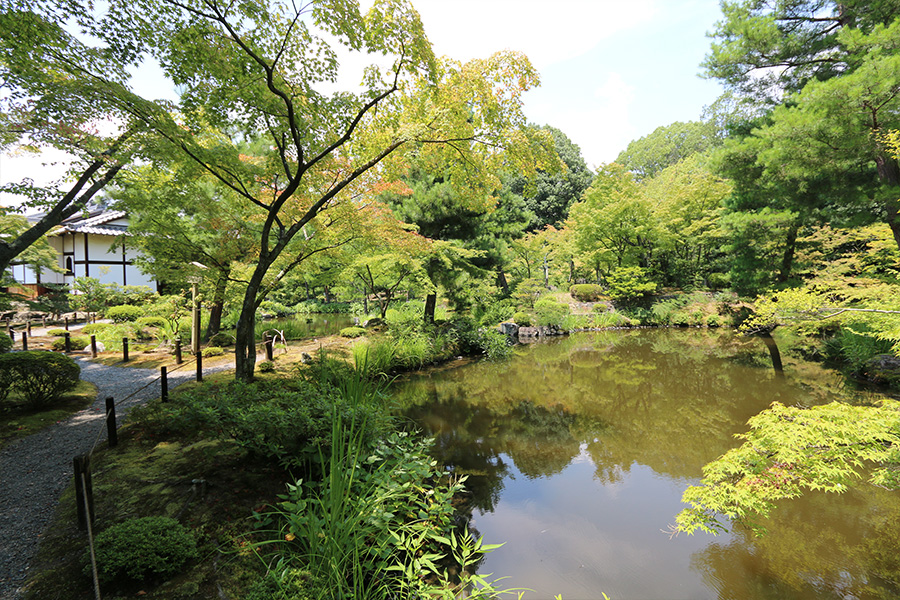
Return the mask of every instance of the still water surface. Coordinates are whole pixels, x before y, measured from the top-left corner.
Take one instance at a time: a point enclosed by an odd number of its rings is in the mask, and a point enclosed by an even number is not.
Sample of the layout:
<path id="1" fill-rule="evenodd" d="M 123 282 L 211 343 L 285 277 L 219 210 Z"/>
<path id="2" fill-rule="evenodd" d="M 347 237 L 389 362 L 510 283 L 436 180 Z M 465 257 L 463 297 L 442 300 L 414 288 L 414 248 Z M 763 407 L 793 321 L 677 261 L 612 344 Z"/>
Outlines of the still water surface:
<path id="1" fill-rule="evenodd" d="M 900 499 L 897 494 L 866 485 L 840 496 L 815 494 L 783 504 L 765 524 L 770 532 L 760 539 L 740 527 L 717 537 L 705 534 L 670 536 L 668 530 L 682 506 L 680 499 L 686 486 L 699 482 L 702 466 L 736 444 L 733 435 L 746 430 L 746 420 L 776 401 L 789 405 L 815 405 L 833 401 L 870 402 L 879 396 L 849 389 L 838 374 L 798 358 L 785 339 L 777 339 L 784 362 L 784 378 L 774 372 L 768 350 L 760 339 L 702 330 L 634 330 L 576 334 L 566 338 L 519 347 L 511 361 L 461 364 L 413 376 L 399 386 L 398 399 L 405 413 L 437 437 L 436 458 L 469 477 L 467 484 L 474 494 L 473 525 L 488 543 L 506 542 L 504 547 L 489 554 L 479 572 L 507 578 L 502 584 L 531 589 L 525 599 L 550 599 L 560 593 L 565 600 L 602 598 L 601 591 L 615 599 L 646 598 L 810 599 L 817 598 L 900 598 L 900 558 Z"/>

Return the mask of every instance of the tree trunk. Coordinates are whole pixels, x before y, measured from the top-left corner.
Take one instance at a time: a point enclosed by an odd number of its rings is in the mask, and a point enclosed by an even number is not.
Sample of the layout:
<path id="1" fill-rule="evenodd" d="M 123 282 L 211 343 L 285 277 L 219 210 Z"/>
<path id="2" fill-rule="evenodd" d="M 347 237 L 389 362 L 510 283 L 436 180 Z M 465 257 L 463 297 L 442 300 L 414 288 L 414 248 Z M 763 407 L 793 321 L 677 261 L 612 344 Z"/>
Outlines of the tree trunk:
<path id="1" fill-rule="evenodd" d="M 796 245 L 799 229 L 799 223 L 795 223 L 790 226 L 787 236 L 785 250 L 782 259 L 780 271 L 776 280 L 782 283 L 788 280 L 790 276 Z"/>
<path id="2" fill-rule="evenodd" d="M 575 281 L 575 269 L 574 260 L 570 258 L 569 263 L 569 283 L 574 285 Z"/>
<path id="3" fill-rule="evenodd" d="M 255 327 L 257 303 L 257 299 L 263 278 L 271 264 L 265 264 L 260 260 L 250 280 L 246 289 L 236 330 L 235 351 L 235 380 L 247 383 L 253 382 L 256 357 L 255 342 Z"/>
<path id="4" fill-rule="evenodd" d="M 498 268 L 497 279 L 497 284 L 501 289 L 504 295 L 509 295 L 509 287 L 507 279 L 502 269 Z"/>
<path id="5" fill-rule="evenodd" d="M 900 166 L 896 160 L 882 154 L 876 157 L 876 165 L 878 174 L 881 182 L 893 188 L 900 188 Z M 900 209 L 900 202 L 897 198 L 900 192 L 891 195 L 885 202 L 885 221 L 890 227 L 896 243 L 900 249 L 900 215 L 898 215 L 898 209 Z"/>
<path id="6" fill-rule="evenodd" d="M 221 328 L 221 320 L 224 306 L 227 283 L 227 273 L 221 275 L 216 282 L 207 331 L 203 341 L 207 341 L 213 336 L 220 332 Z"/>
<path id="7" fill-rule="evenodd" d="M 544 287 L 549 289 L 549 267 L 546 255 L 543 260 L 543 266 L 542 264 L 544 276 Z"/>
<path id="8" fill-rule="evenodd" d="M 435 319 L 436 299 L 436 293 L 429 293 L 426 297 L 425 309 L 424 314 L 424 321 L 426 325 L 433 324 Z"/>

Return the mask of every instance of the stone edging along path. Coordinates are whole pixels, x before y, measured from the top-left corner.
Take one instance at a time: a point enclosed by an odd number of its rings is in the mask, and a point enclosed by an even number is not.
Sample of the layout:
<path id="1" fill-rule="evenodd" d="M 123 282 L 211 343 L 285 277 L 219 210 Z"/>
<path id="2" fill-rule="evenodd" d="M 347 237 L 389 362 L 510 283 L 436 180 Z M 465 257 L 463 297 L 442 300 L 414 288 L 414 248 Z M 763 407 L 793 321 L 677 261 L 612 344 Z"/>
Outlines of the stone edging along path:
<path id="1" fill-rule="evenodd" d="M 0 600 L 18 600 L 21 596 L 19 588 L 27 578 L 29 566 L 37 551 L 40 536 L 50 521 L 62 493 L 73 479 L 73 457 L 89 452 L 97 440 L 106 439 L 105 414 L 105 398 L 116 398 L 116 416 L 119 423 L 123 422 L 130 408 L 160 396 L 159 372 L 155 369 L 112 367 L 92 362 L 86 358 L 75 358 L 81 367 L 81 379 L 97 386 L 97 397 L 91 406 L 37 433 L 12 443 L 0 452 Z M 188 367 L 168 374 L 168 384 L 170 389 L 195 378 L 195 369 Z M 204 374 L 233 368 L 232 364 L 205 368 Z"/>

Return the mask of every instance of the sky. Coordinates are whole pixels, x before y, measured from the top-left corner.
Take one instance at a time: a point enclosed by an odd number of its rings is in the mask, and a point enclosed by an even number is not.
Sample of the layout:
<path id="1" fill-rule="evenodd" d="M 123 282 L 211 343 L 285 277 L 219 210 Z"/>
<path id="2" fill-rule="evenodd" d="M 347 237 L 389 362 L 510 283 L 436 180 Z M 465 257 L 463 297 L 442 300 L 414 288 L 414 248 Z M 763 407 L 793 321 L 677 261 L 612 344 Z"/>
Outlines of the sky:
<path id="1" fill-rule="evenodd" d="M 413 0 L 437 54 L 463 59 L 482 57 L 503 49 L 523 51 L 541 73 L 542 86 L 525 95 L 525 113 L 531 122 L 558 128 L 580 147 L 589 167 L 613 161 L 629 143 L 675 121 L 699 120 L 704 107 L 713 103 L 723 91 L 718 82 L 699 78 L 700 65 L 711 44 L 706 34 L 721 17 L 718 0 L 511 0 Z"/>
<path id="2" fill-rule="evenodd" d="M 700 78 L 700 65 L 711 43 L 706 34 L 721 16 L 717 0 L 519 0 L 413 0 L 436 53 L 460 60 L 490 56 L 494 52 L 508 49 L 524 52 L 541 74 L 541 86 L 528 92 L 524 98 L 526 116 L 532 123 L 559 128 L 579 147 L 590 168 L 613 161 L 628 143 L 672 122 L 700 119 L 704 107 L 712 103 L 723 91 L 717 82 Z M 0 184 L 31 176 L 39 185 L 59 175 L 59 167 L 43 165 L 63 157 L 49 153 L 40 158 L 0 156 Z M 160 87 L 160 80 L 149 70 L 137 74 L 133 88 L 149 98 L 168 94 Z M 10 197 L 0 197 L 0 203 L 11 204 Z"/>

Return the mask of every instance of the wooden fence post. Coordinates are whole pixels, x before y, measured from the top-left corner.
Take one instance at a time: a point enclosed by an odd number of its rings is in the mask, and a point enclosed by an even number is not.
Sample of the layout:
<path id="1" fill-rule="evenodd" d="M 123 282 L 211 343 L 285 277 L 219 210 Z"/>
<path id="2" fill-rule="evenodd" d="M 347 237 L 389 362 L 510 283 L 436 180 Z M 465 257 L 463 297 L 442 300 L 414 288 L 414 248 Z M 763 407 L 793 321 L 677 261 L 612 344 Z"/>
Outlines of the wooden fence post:
<path id="1" fill-rule="evenodd" d="M 181 344 L 182 342 L 180 337 L 176 337 L 174 341 L 175 347 L 175 356 L 176 364 L 179 365 L 183 363 L 182 354 L 182 349 Z"/>
<path id="2" fill-rule="evenodd" d="M 196 356 L 196 382 L 202 382 L 202 376 L 203 378 L 202 371 L 203 370 L 202 363 L 202 352 L 197 352 L 195 356 Z"/>
<path id="3" fill-rule="evenodd" d="M 161 375 L 160 379 L 161 385 L 161 402 L 168 402 L 168 394 L 167 371 L 167 367 L 163 366 L 160 369 Z"/>
<path id="4" fill-rule="evenodd" d="M 267 333 L 264 338 L 264 344 L 266 357 L 267 361 L 273 361 L 273 357 L 274 337 Z"/>
<path id="5" fill-rule="evenodd" d="M 30 318 L 28 321 L 27 319 L 26 328 L 27 333 L 30 337 L 32 334 L 32 324 Z"/>
<path id="6" fill-rule="evenodd" d="M 123 345 L 123 362 L 128 362 L 129 360 L 129 341 L 127 337 L 126 337 L 122 339 Z"/>
<path id="7" fill-rule="evenodd" d="M 26 331 L 22 331 L 21 333 L 22 343 L 22 347 L 23 351 L 27 351 L 28 349 L 28 335 Z"/>
<path id="8" fill-rule="evenodd" d="M 78 526 L 80 530 L 87 530 L 88 518 L 92 524 L 94 520 L 94 506 L 92 485 L 90 467 L 90 456 L 87 454 L 74 457 L 74 466 L 77 516 Z M 87 502 L 87 511 L 84 507 Z"/>
<path id="9" fill-rule="evenodd" d="M 71 338 L 70 334 L 67 330 L 64 336 L 64 349 L 65 353 L 70 353 L 71 351 Z"/>
<path id="10" fill-rule="evenodd" d="M 67 332 L 69 329 L 69 318 L 66 316 L 64 319 L 64 327 Z"/>
<path id="11" fill-rule="evenodd" d="M 113 397 L 107 397 L 106 400 L 107 422 L 108 442 L 108 447 L 115 447 L 118 443 L 116 419 L 115 406 Z"/>
<path id="12" fill-rule="evenodd" d="M 91 357 L 93 358 L 97 358 L 97 347 L 96 336 L 91 334 L 90 339 Z"/>

